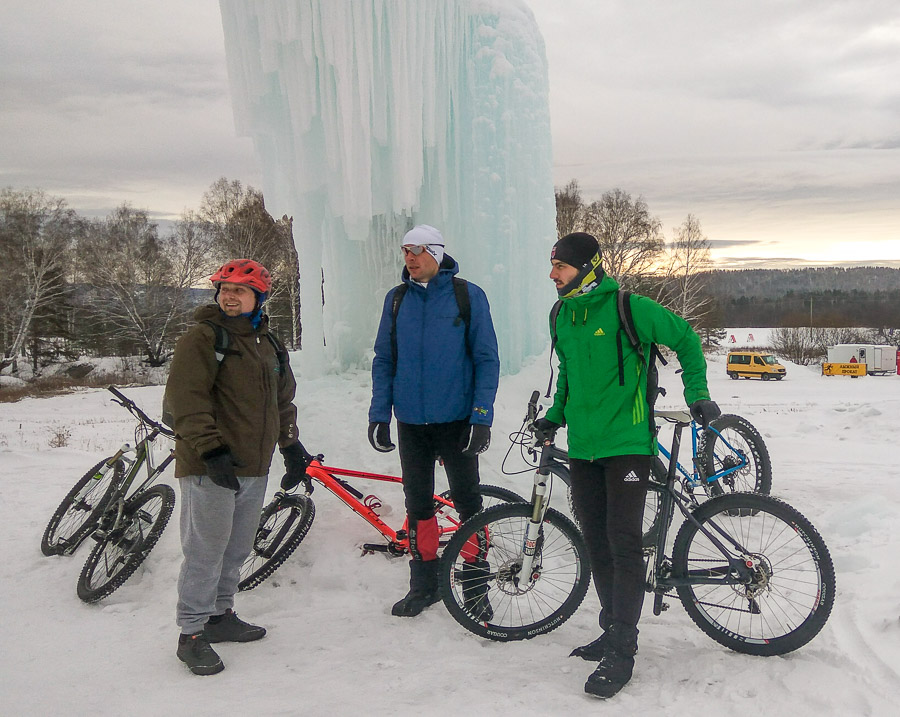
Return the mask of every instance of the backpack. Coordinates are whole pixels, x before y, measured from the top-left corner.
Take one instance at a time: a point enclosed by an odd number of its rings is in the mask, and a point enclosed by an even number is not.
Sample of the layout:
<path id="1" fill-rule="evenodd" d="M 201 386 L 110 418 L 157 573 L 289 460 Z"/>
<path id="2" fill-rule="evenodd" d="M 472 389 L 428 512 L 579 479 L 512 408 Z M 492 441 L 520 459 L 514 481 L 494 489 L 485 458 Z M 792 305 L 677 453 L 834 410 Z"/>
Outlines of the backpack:
<path id="1" fill-rule="evenodd" d="M 455 276 L 452 279 L 455 297 L 459 311 L 459 318 L 465 323 L 465 337 L 467 352 L 470 352 L 470 344 L 469 329 L 471 321 L 471 311 L 470 300 L 466 280 Z M 409 287 L 405 282 L 394 288 L 391 310 L 391 331 L 390 335 L 392 356 L 392 375 L 396 375 L 398 354 L 396 326 L 397 316 L 402 302 Z"/>
<path id="2" fill-rule="evenodd" d="M 215 335 L 214 348 L 217 364 L 220 365 L 227 355 L 241 355 L 240 351 L 229 349 L 230 339 L 229 332 L 222 326 L 210 320 L 201 321 L 213 329 Z M 279 370 L 283 373 L 290 362 L 286 346 L 272 333 L 266 332 L 265 336 L 274 348 L 279 364 Z M 163 424 L 174 429 L 174 419 L 168 407 L 165 393 L 163 397 L 161 419 Z"/>
<path id="3" fill-rule="evenodd" d="M 619 378 L 619 385 L 624 387 L 624 368 L 622 334 L 625 334 L 631 347 L 638 355 L 647 372 L 647 403 L 651 416 L 658 396 L 667 394 L 665 389 L 659 386 L 658 369 L 656 365 L 657 357 L 664 366 L 668 363 L 655 343 L 651 344 L 648 358 L 638 337 L 631 307 L 632 292 L 619 289 L 617 293 L 617 310 L 620 322 L 620 327 L 616 334 Z M 557 300 L 550 311 L 551 347 L 551 376 L 546 396 L 550 398 L 553 379 L 552 358 L 557 338 L 556 331 L 556 321 L 562 306 L 562 300 Z"/>

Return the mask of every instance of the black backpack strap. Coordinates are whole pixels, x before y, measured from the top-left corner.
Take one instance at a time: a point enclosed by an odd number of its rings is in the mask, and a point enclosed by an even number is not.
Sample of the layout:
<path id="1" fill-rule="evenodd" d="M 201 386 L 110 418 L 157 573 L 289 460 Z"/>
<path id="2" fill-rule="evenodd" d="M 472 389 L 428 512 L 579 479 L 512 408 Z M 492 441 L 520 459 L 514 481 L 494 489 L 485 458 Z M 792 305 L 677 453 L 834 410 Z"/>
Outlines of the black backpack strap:
<path id="1" fill-rule="evenodd" d="M 557 340 L 557 336 L 556 325 L 558 317 L 562 307 L 562 300 L 558 299 L 554 304 L 551 309 L 549 317 L 550 332 L 551 336 L 550 355 L 550 369 L 551 367 L 550 379 L 548 383 L 548 387 L 545 398 L 550 398 L 552 389 L 554 369 L 553 368 L 553 359 L 555 347 Z"/>
<path id="2" fill-rule="evenodd" d="M 265 335 L 275 351 L 281 372 L 283 373 L 289 364 L 289 357 L 286 346 L 284 344 L 280 339 L 271 332 L 267 332 Z"/>
<path id="3" fill-rule="evenodd" d="M 459 312 L 459 315 L 465 326 L 465 340 L 467 353 L 471 354 L 471 349 L 469 331 L 471 320 L 471 307 L 469 294 L 467 284 L 467 280 L 454 276 L 452 279 L 453 288 Z"/>
<path id="4" fill-rule="evenodd" d="M 205 320 L 202 322 L 208 325 L 213 329 L 215 337 L 214 348 L 216 356 L 217 362 L 221 363 L 227 355 L 235 355 L 240 356 L 241 352 L 234 349 L 229 349 L 230 341 L 230 337 L 228 331 L 222 326 L 210 320 Z"/>
<path id="5" fill-rule="evenodd" d="M 621 326 L 627 337 L 631 346 L 640 356 L 642 360 L 645 359 L 643 347 L 638 337 L 631 306 L 631 299 L 632 293 L 624 290 L 617 291 L 617 303 Z"/>
<path id="6" fill-rule="evenodd" d="M 397 317 L 401 303 L 408 289 L 407 283 L 400 283 L 394 290 L 391 307 L 391 328 L 390 335 L 392 358 L 392 375 L 396 375 L 398 350 L 397 341 Z"/>
<path id="7" fill-rule="evenodd" d="M 656 343 L 651 343 L 649 356 L 647 356 L 638 336 L 632 312 L 631 301 L 632 293 L 624 290 L 618 290 L 617 303 L 621 329 L 617 334 L 617 345 L 619 364 L 619 375 L 620 385 L 624 386 L 624 372 L 623 349 L 621 338 L 621 333 L 625 333 L 633 349 L 637 352 L 646 371 L 647 379 L 647 389 L 646 396 L 649 412 L 649 425 L 651 434 L 655 436 L 655 423 L 653 419 L 653 411 L 657 397 L 666 394 L 666 390 L 659 386 L 658 370 L 655 363 L 658 358 L 664 366 L 668 363 L 661 353 Z"/>
<path id="8" fill-rule="evenodd" d="M 454 276 L 452 280 L 455 296 L 461 319 L 462 319 L 466 326 L 467 336 L 469 326 L 471 322 L 471 310 L 470 299 L 467 286 L 467 280 Z"/>

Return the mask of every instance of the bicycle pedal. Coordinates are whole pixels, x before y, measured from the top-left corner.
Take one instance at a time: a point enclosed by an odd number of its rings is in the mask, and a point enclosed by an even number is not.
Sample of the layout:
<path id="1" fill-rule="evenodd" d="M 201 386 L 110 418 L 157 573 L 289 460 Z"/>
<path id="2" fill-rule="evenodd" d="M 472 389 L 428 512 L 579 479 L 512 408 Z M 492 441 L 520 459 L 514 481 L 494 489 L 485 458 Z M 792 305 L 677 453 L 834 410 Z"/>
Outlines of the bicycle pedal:
<path id="1" fill-rule="evenodd" d="M 653 612 L 654 616 L 659 616 L 663 612 L 669 609 L 669 604 L 664 601 L 662 594 L 657 594 L 654 599 Z"/>
<path id="2" fill-rule="evenodd" d="M 380 544 L 373 544 L 365 543 L 360 546 L 361 552 L 361 556 L 372 555 L 376 553 L 385 553 L 389 552 L 388 546 Z"/>

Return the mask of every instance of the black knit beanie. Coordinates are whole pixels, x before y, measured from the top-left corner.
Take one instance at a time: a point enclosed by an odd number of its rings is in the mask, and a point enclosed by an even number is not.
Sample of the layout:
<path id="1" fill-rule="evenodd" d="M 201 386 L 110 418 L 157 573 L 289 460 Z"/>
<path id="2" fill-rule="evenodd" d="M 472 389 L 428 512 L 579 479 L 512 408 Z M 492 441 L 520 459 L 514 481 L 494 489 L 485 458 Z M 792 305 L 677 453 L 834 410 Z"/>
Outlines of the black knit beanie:
<path id="1" fill-rule="evenodd" d="M 567 235 L 558 240 L 551 250 L 551 260 L 558 260 L 576 268 L 581 269 L 590 262 L 599 251 L 599 245 L 597 241 L 592 235 L 582 232 L 575 232 Z"/>

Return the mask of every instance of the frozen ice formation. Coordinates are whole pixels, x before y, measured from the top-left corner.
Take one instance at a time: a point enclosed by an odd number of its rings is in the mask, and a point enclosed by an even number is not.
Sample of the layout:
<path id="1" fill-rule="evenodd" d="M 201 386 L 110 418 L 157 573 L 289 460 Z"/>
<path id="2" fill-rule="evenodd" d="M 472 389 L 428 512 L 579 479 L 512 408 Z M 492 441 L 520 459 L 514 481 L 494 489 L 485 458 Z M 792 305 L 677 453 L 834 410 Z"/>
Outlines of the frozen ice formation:
<path id="1" fill-rule="evenodd" d="M 385 292 L 399 282 L 402 265 L 400 238 L 413 224 L 428 223 L 443 231 L 447 252 L 460 263 L 460 275 L 480 285 L 488 295 L 499 340 L 503 371 L 514 374 L 527 356 L 537 354 L 547 343 L 547 314 L 555 293 L 547 276 L 549 249 L 555 238 L 547 68 L 543 41 L 530 10 L 521 0 L 220 0 L 237 133 L 252 137 L 263 171 L 263 191 L 270 214 L 292 216 L 301 269 L 302 370 L 309 375 L 367 365 Z"/>

